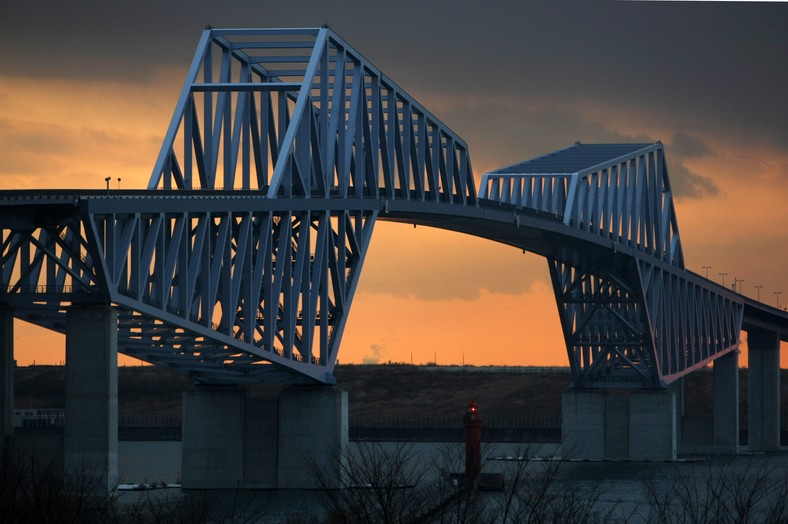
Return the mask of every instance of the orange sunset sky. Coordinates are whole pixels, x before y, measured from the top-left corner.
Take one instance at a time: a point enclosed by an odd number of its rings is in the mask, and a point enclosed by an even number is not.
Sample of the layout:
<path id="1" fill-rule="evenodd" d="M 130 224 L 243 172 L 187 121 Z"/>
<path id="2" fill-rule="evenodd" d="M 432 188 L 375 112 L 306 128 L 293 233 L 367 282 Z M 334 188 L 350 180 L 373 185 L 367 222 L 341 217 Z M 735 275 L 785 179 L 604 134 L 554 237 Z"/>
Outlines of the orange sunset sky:
<path id="1" fill-rule="evenodd" d="M 788 306 L 788 31 L 788 4 L 756 3 L 559 1 L 555 2 L 402 1 L 383 3 L 362 1 L 195 1 L 184 4 L 170 0 L 126 2 L 43 0 L 35 3 L 16 2 L 0 8 L 0 188 L 103 188 L 106 175 L 121 179 L 122 189 L 146 186 L 202 27 L 314 27 L 327 24 L 468 142 L 477 181 L 488 171 L 580 142 L 662 141 L 666 148 L 687 268 L 716 281 L 741 279 L 741 292 L 772 305 Z M 339 362 L 399 362 L 489 365 L 568 365 L 545 260 L 486 240 L 419 227 L 378 222 L 343 339 Z M 64 338 L 17 321 L 15 356 L 20 364 L 61 362 L 64 357 Z M 782 345 L 782 367 L 788 367 L 788 347 Z"/>

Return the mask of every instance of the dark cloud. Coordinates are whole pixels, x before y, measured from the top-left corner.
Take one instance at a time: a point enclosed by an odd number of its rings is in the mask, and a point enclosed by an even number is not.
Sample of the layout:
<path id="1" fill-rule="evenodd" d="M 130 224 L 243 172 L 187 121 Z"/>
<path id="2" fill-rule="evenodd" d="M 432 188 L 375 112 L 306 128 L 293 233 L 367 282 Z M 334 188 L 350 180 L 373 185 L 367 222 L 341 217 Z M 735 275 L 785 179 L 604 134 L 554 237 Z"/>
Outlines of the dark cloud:
<path id="1" fill-rule="evenodd" d="M 186 70 L 204 25 L 243 27 L 301 27 L 327 24 L 418 99 L 437 94 L 476 101 L 472 107 L 451 107 L 439 116 L 468 141 L 477 168 L 491 169 L 558 149 L 574 142 L 617 141 L 633 139 L 604 121 L 593 121 L 572 109 L 578 101 L 649 117 L 636 128 L 682 129 L 672 137 L 668 154 L 676 195 L 694 197 L 717 194 L 715 182 L 688 168 L 686 161 L 709 153 L 709 147 L 692 136 L 720 132 L 782 148 L 788 143 L 788 30 L 788 3 L 650 2 L 508 2 L 496 9 L 478 1 L 460 0 L 451 3 L 404 0 L 390 6 L 368 1 L 268 0 L 194 0 L 186 6 L 174 0 L 145 0 L 130 2 L 40 0 L 34 3 L 12 2 L 4 6 L 0 18 L 0 75 L 21 75 L 42 78 L 110 79 L 144 83 L 161 68 Z"/>
<path id="2" fill-rule="evenodd" d="M 678 198 L 698 198 L 714 196 L 718 194 L 720 189 L 713 179 L 697 174 L 685 164 L 686 160 L 698 159 L 711 155 L 712 151 L 699 139 L 683 131 L 678 131 L 673 136 L 670 143 L 666 147 L 666 155 L 668 162 L 668 168 L 673 194 Z"/>
<path id="3" fill-rule="evenodd" d="M 670 142 L 670 153 L 683 158 L 696 158 L 706 156 L 711 152 L 707 146 L 699 139 L 683 131 L 675 132 Z"/>
<path id="4" fill-rule="evenodd" d="M 644 2 L 502 2 L 495 8 L 484 2 L 461 0 L 449 3 L 408 0 L 387 4 L 366 1 L 272 0 L 194 0 L 186 6 L 173 0 L 145 0 L 130 2 L 40 0 L 33 3 L 11 2 L 4 6 L 0 18 L 0 73 L 38 77 L 107 78 L 145 83 L 159 68 L 187 69 L 202 27 L 315 26 L 326 23 L 413 95 L 441 93 L 485 102 L 463 115 L 458 109 L 447 115 L 438 114 L 468 140 L 476 159 L 489 151 L 505 164 L 561 147 L 575 140 L 615 139 L 617 131 L 605 122 L 594 123 L 567 109 L 576 100 L 651 117 L 654 122 L 643 122 L 640 129 L 682 129 L 694 134 L 723 133 L 784 149 L 788 141 L 788 30 L 788 3 Z M 515 109 L 509 117 L 499 108 L 501 100 L 521 100 L 526 107 L 545 106 L 543 113 L 529 115 Z M 504 142 L 523 152 L 520 158 L 504 158 Z M 502 134 L 492 138 L 501 121 L 509 121 Z M 515 115 L 536 117 L 514 122 Z M 670 154 L 689 159 L 684 151 Z M 679 139 L 680 147 L 693 147 Z"/>
<path id="5" fill-rule="evenodd" d="M 694 172 L 679 160 L 671 159 L 668 155 L 668 167 L 672 192 L 676 198 L 698 198 L 714 196 L 719 193 L 719 188 L 712 179 L 700 175 Z"/>
<path id="6" fill-rule="evenodd" d="M 474 105 L 458 103 L 441 110 L 441 117 L 450 127 L 468 142 L 476 172 L 485 172 L 552 152 L 569 146 L 578 141 L 585 143 L 637 142 L 655 142 L 659 137 L 624 134 L 614 129 L 611 124 L 595 121 L 577 112 L 554 107 L 545 109 L 533 109 L 519 105 L 500 104 L 493 100 Z"/>

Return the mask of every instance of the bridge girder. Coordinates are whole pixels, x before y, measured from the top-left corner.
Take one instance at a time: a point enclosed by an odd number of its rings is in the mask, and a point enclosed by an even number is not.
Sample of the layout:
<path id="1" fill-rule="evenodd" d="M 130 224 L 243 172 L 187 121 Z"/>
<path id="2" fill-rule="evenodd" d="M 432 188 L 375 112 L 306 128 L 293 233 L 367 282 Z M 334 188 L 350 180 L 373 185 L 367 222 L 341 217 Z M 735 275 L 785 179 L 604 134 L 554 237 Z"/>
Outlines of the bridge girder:
<path id="1" fill-rule="evenodd" d="M 30 231 L 14 231 L 3 244 L 3 281 L 7 302 L 22 303 L 35 296 L 39 306 L 48 302 L 57 309 L 47 315 L 48 327 L 64 330 L 66 309 L 71 301 L 109 302 L 120 309 L 119 342 L 123 352 L 147 361 L 170 363 L 176 358 L 200 363 L 200 378 L 209 381 L 259 381 L 259 374 L 270 375 L 273 368 L 267 364 L 296 365 L 301 375 L 322 382 L 330 382 L 340 339 L 378 212 L 367 209 L 294 209 L 292 205 L 276 210 L 241 209 L 208 211 L 203 202 L 192 202 L 192 211 L 164 211 L 160 198 L 147 211 L 138 199 L 136 212 L 114 211 L 114 198 L 83 201 L 80 218 Z M 36 323 L 36 312 L 26 318 Z"/>
<path id="2" fill-rule="evenodd" d="M 562 321 L 582 318 L 583 329 L 568 330 L 567 347 L 577 385 L 592 387 L 659 387 L 737 347 L 742 310 L 738 295 L 661 260 L 647 260 L 637 246 L 620 245 L 614 253 L 606 239 L 564 225 L 560 216 L 485 200 L 474 206 L 370 198 L 352 199 L 260 199 L 251 192 L 143 192 L 112 197 L 97 191 L 77 199 L 70 216 L 54 222 L 48 216 L 47 197 L 41 197 L 42 218 L 29 221 L 30 228 L 2 230 L 3 301 L 21 318 L 63 332 L 68 305 L 80 301 L 113 303 L 119 310 L 119 350 L 144 360 L 178 368 L 205 382 L 222 383 L 273 381 L 329 381 L 339 341 L 335 327 L 327 361 L 324 348 L 312 334 L 312 352 L 298 346 L 306 320 L 291 305 L 315 299 L 316 273 L 341 275 L 338 252 L 343 249 L 350 255 L 362 254 L 377 220 L 417 223 L 491 239 L 547 257 L 553 275 L 562 274 L 556 295 Z M 275 351 L 266 351 L 261 343 L 266 307 L 259 302 L 255 344 L 245 344 L 246 305 L 254 303 L 240 274 L 251 268 L 261 283 L 260 297 L 278 289 L 275 311 Z M 301 287 L 278 255 L 280 240 L 288 237 L 272 226 L 287 215 L 290 240 L 282 245 L 292 261 L 302 255 Z M 332 225 L 321 230 L 330 254 L 317 257 L 321 220 Z M 318 334 L 325 317 L 316 305 L 310 314 Z M 193 281 L 192 309 L 177 308 Z M 347 290 L 355 289 L 358 270 L 344 282 Z M 333 309 L 335 324 L 350 305 L 346 291 L 345 310 Z M 283 340 L 296 343 L 286 359 Z M 341 215 L 346 225 L 344 236 L 338 234 Z M 271 261 L 270 272 L 254 272 Z M 331 293 L 327 304 L 342 304 Z M 281 269 L 281 280 L 266 280 L 277 276 L 276 263 Z M 633 335 L 643 327 L 642 341 Z M 337 239 L 346 238 L 344 249 Z M 272 250 L 251 249 L 263 245 Z"/>

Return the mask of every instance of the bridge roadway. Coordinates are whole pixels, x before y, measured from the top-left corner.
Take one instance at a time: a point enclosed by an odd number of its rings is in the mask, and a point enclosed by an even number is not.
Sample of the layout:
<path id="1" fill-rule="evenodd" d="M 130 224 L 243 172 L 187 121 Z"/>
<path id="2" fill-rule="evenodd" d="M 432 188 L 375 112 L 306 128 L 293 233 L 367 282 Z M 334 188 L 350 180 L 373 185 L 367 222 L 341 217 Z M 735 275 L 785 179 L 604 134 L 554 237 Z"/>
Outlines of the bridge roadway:
<path id="1" fill-rule="evenodd" d="M 461 205 L 395 198 L 334 197 L 330 198 L 264 198 L 259 191 L 193 190 L 6 190 L 0 192 L 0 228 L 7 230 L 30 230 L 78 222 L 94 215 L 131 216 L 167 214 L 172 215 L 205 212 L 215 215 L 256 213 L 309 212 L 330 213 L 337 210 L 370 214 L 380 220 L 426 226 L 468 234 L 498 242 L 554 260 L 561 260 L 579 266 L 590 260 L 601 260 L 610 269 L 625 271 L 644 253 L 640 247 L 611 242 L 609 237 L 591 234 L 579 228 L 567 225 L 561 215 L 479 197 L 475 205 Z M 678 274 L 692 285 L 707 289 L 743 307 L 742 329 L 759 328 L 777 332 L 782 341 L 788 341 L 788 312 L 773 307 L 736 293 L 701 276 L 652 257 L 649 262 L 663 271 Z M 63 332 L 65 324 L 63 304 L 53 307 L 53 302 L 35 300 L 20 286 L 3 295 L 3 302 L 13 308 L 16 316 L 34 324 Z M 123 308 L 126 295 L 97 279 L 93 281 L 102 300 Z M 35 288 L 36 294 L 56 296 L 58 302 L 69 302 L 78 287 L 66 291 L 45 285 Z M 151 353 L 121 346 L 119 351 L 144 360 L 156 361 Z M 189 369 L 187 362 L 169 358 L 166 364 L 177 369 L 182 362 Z M 288 373 L 282 380 L 292 382 L 298 378 Z M 13 282 L 7 272 L 5 284 L 10 289 Z M 197 368 L 193 373 L 199 381 L 201 371 Z M 6 248 L 6 257 L 11 258 L 12 250 Z M 255 376 L 248 381 L 257 381 L 261 377 Z"/>

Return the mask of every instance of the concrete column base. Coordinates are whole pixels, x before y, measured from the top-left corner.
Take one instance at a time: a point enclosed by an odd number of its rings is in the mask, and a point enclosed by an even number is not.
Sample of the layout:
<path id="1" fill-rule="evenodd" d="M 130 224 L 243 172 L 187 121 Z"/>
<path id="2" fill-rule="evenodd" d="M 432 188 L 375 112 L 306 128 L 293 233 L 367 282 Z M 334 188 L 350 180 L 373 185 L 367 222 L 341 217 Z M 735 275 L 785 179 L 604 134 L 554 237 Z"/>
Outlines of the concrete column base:
<path id="1" fill-rule="evenodd" d="M 676 443 L 676 453 L 682 453 L 684 448 L 684 436 L 685 406 L 685 395 L 684 378 L 680 378 L 669 385 L 667 389 L 674 394 L 675 401 Z"/>
<path id="2" fill-rule="evenodd" d="M 342 465 L 347 456 L 348 440 L 348 410 L 347 393 L 334 387 L 321 386 L 307 387 L 293 387 L 282 392 L 278 399 L 248 398 L 244 389 L 200 386 L 184 394 L 181 484 L 184 489 L 233 489 L 237 488 L 274 489 L 333 488 L 342 486 Z"/>
<path id="3" fill-rule="evenodd" d="M 631 393 L 629 399 L 629 459 L 634 460 L 676 460 L 677 451 L 676 410 L 675 396 L 673 392 L 668 390 L 636 390 Z"/>
<path id="4" fill-rule="evenodd" d="M 245 431 L 244 435 L 245 441 L 244 448 L 245 452 L 244 467 L 244 484 L 245 488 L 264 489 L 270 489 L 277 488 L 278 440 L 278 425 L 279 421 L 278 398 L 247 398 L 246 403 Z"/>
<path id="5" fill-rule="evenodd" d="M 64 464 L 66 471 L 79 476 L 85 481 L 89 481 L 97 493 L 108 493 L 116 486 L 118 478 L 117 462 L 118 458 L 117 329 L 117 313 L 108 306 L 100 305 L 75 305 L 70 308 L 66 317 L 66 356 L 64 454 Z"/>
<path id="6" fill-rule="evenodd" d="M 738 351 L 733 351 L 715 360 L 713 366 L 713 440 L 712 451 L 716 453 L 737 453 L 739 440 L 739 378 Z"/>
<path id="7" fill-rule="evenodd" d="M 606 458 L 605 425 L 605 392 L 600 390 L 569 389 L 562 395 L 562 434 L 561 453 L 563 458 L 578 458 L 594 460 L 600 460 Z"/>
<path id="8" fill-rule="evenodd" d="M 225 388 L 205 386 L 199 386 L 183 395 L 182 454 L 181 485 L 185 489 L 231 489 L 243 487 L 244 481 L 244 445 L 245 391 L 240 388 Z"/>
<path id="9" fill-rule="evenodd" d="M 335 488 L 344 486 L 343 472 L 347 455 L 349 437 L 347 392 L 334 387 L 316 386 L 312 387 L 293 387 L 281 392 L 279 399 L 278 461 L 277 486 L 286 489 Z"/>
<path id="10" fill-rule="evenodd" d="M 750 329 L 747 336 L 748 344 L 748 444 L 751 450 L 777 450 L 780 446 L 780 339 L 778 333 L 766 330 L 756 329 Z"/>
<path id="11" fill-rule="evenodd" d="M 612 459 L 648 460 L 672 460 L 676 458 L 677 448 L 675 394 L 668 390 L 576 390 L 570 389 L 565 392 L 562 399 L 562 440 L 561 451 L 562 457 L 593 460 Z"/>

